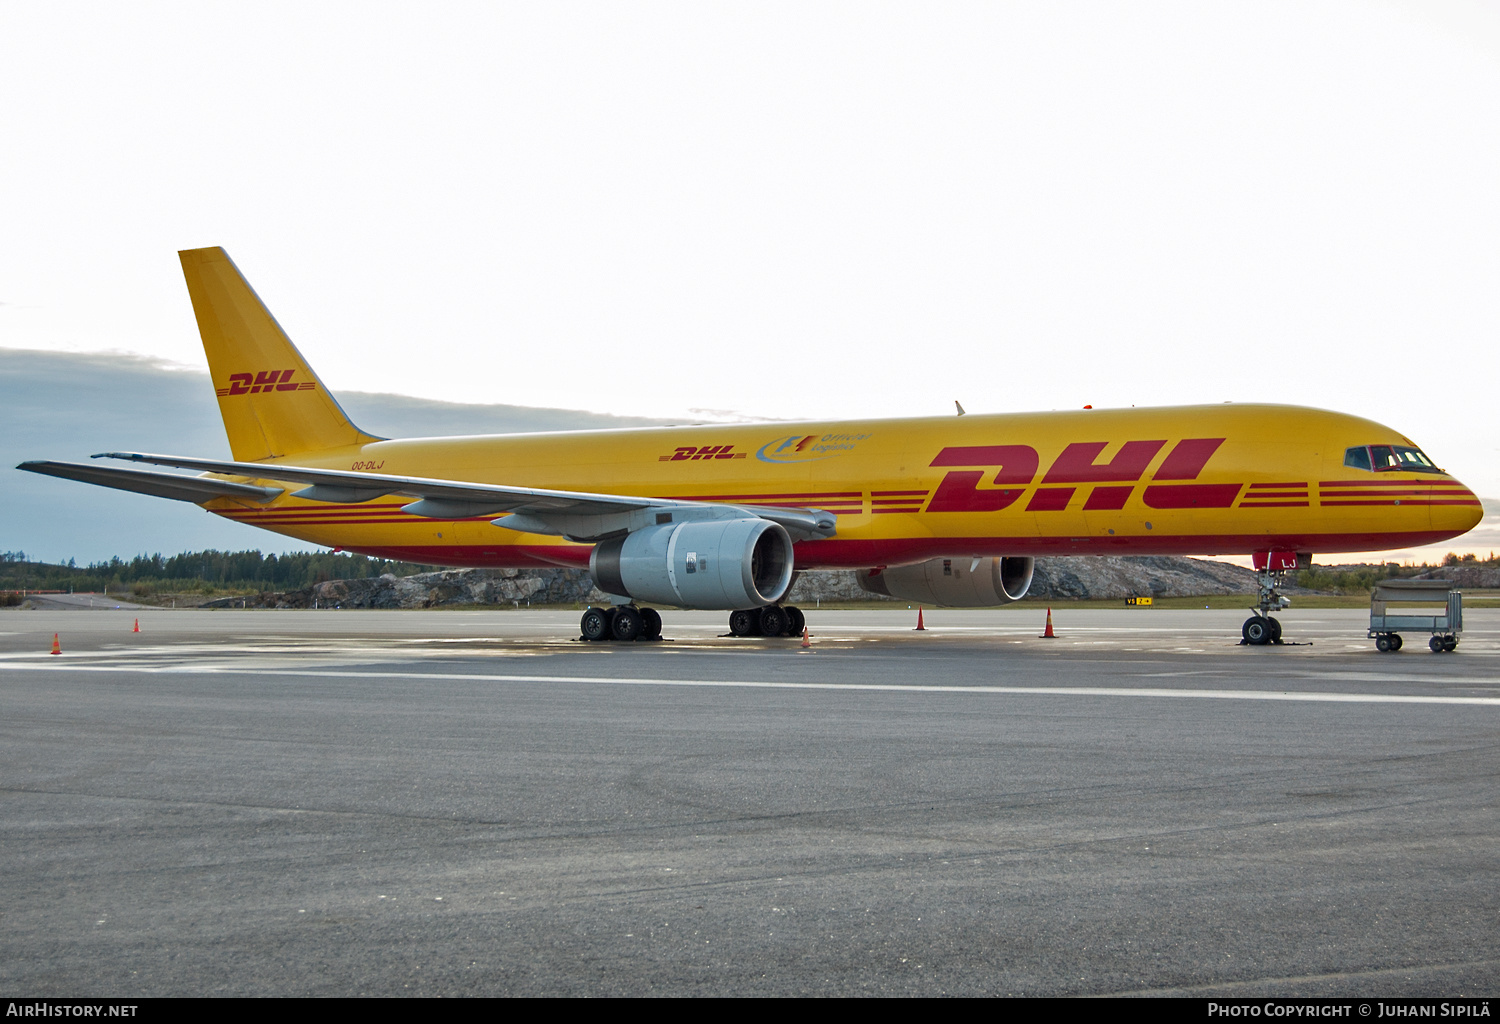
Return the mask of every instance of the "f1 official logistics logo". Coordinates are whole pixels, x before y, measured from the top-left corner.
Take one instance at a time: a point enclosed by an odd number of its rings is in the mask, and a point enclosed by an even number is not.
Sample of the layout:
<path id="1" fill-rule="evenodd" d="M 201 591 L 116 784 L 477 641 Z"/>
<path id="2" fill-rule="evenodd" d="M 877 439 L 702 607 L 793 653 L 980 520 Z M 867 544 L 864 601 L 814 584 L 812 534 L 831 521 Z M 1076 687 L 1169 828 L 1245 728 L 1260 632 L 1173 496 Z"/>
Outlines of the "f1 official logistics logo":
<path id="1" fill-rule="evenodd" d="M 292 381 L 295 369 L 232 373 L 229 378 L 229 387 L 217 389 L 217 395 L 221 397 L 274 391 L 283 392 L 316 389 L 316 383 Z"/>
<path id="2" fill-rule="evenodd" d="M 755 455 L 760 461 L 774 463 L 793 463 L 813 461 L 829 458 L 854 449 L 859 442 L 869 438 L 871 434 L 827 434 L 823 435 L 794 435 L 776 439 L 762 446 Z"/>

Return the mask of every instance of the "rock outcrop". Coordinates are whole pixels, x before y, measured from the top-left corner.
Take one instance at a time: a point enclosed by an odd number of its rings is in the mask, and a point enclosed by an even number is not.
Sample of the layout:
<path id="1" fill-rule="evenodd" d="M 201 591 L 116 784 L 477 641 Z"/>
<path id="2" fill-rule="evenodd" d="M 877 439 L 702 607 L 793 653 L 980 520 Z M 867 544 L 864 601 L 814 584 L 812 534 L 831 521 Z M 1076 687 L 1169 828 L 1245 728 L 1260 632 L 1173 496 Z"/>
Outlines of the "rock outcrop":
<path id="1" fill-rule="evenodd" d="M 1500 589 L 1500 567 L 1489 567 L 1456 565 L 1437 568 L 1416 576 L 1417 579 L 1437 579 L 1449 581 L 1461 589 Z"/>
<path id="2" fill-rule="evenodd" d="M 583 569 L 448 569 L 400 578 L 389 574 L 375 578 L 327 581 L 302 590 L 215 601 L 205 607 L 414 609 L 435 607 L 545 605 L 582 605 L 609 601 Z M 1133 596 L 1171 597 L 1255 593 L 1255 579 L 1252 571 L 1226 563 L 1179 557 L 1105 557 L 1039 558 L 1029 597 L 1037 600 L 1118 599 Z M 890 601 L 861 589 L 854 571 L 810 571 L 799 574 L 787 602 L 804 606 L 829 603 Z"/>
<path id="3" fill-rule="evenodd" d="M 1257 593 L 1256 576 L 1251 570 L 1227 563 L 1175 556 L 1104 557 L 1081 557 L 1065 556 L 1037 560 L 1035 576 L 1028 596 L 1038 599 L 1122 599 L 1133 596 L 1176 597 Z M 1295 593 L 1297 588 L 1283 588 Z"/>

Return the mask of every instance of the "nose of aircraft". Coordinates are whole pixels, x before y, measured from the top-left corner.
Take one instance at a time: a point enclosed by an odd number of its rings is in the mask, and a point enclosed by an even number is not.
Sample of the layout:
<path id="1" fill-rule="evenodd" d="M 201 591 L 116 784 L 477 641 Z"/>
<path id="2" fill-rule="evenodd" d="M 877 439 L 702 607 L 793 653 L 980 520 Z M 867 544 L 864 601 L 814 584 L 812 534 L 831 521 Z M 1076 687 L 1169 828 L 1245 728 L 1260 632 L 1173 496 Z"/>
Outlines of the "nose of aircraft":
<path id="1" fill-rule="evenodd" d="M 1457 537 L 1478 526 L 1484 515 L 1484 510 L 1477 496 L 1469 488 L 1450 476 L 1448 486 L 1440 486 L 1433 496 L 1430 508 L 1432 528 L 1450 537 Z"/>

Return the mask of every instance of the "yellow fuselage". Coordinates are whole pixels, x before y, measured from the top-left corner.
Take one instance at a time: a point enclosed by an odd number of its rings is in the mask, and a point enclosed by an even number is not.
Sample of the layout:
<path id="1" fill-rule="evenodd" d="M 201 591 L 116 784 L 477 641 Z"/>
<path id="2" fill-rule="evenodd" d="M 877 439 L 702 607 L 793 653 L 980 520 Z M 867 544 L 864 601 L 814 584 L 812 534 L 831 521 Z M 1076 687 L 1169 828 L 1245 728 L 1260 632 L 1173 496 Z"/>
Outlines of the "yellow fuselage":
<path id="1" fill-rule="evenodd" d="M 1350 446 L 1413 443 L 1387 426 L 1350 416 L 1296 406 L 1220 405 L 889 420 L 701 426 L 589 432 L 385 440 L 288 457 L 299 466 L 553 489 L 827 510 L 837 515 L 837 536 L 796 544 L 797 568 L 873 567 L 947 556 L 1081 554 L 1243 554 L 1273 550 L 1318 552 L 1378 550 L 1438 542 L 1471 530 L 1483 515 L 1478 497 L 1446 473 L 1374 472 L 1343 465 Z M 590 546 L 498 528 L 489 517 L 442 522 L 401 512 L 410 499 L 394 495 L 358 504 L 338 505 L 283 496 L 264 506 L 222 498 L 206 506 L 220 515 L 321 545 L 429 564 L 492 567 L 587 563 Z"/>

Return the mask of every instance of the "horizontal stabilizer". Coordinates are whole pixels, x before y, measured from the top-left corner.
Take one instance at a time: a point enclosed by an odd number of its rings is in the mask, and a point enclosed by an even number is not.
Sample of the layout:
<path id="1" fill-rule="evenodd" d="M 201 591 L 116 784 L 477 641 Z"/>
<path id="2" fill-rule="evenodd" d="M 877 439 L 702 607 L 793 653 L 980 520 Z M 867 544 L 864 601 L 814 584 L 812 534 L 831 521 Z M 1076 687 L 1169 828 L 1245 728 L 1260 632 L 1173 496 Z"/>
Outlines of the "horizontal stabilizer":
<path id="1" fill-rule="evenodd" d="M 265 487 L 201 477 L 187 477 L 162 472 L 50 461 L 28 461 L 17 466 L 21 470 L 159 497 L 201 504 L 219 497 L 245 498 L 262 503 L 271 501 L 283 492 L 281 488 Z"/>

